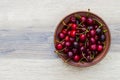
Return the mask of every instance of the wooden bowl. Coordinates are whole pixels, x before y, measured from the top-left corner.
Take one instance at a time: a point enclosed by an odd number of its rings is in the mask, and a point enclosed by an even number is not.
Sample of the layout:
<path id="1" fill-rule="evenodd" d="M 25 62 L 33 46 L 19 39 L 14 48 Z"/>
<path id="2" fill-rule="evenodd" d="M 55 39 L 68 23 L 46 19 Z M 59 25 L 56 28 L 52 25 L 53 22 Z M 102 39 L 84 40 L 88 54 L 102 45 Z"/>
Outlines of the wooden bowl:
<path id="1" fill-rule="evenodd" d="M 79 62 L 75 62 L 71 60 L 67 62 L 65 62 L 73 66 L 82 67 L 86 67 L 94 65 L 102 60 L 106 55 L 108 51 L 110 46 L 111 40 L 110 32 L 107 25 L 100 17 L 93 13 L 89 12 L 90 16 L 91 16 L 91 17 L 96 19 L 104 25 L 106 25 L 102 28 L 107 30 L 107 32 L 105 32 L 106 39 L 105 42 L 106 46 L 102 52 L 96 57 L 94 59 L 92 62 L 82 62 L 84 63 Z M 55 40 L 59 39 L 58 38 L 57 34 L 58 36 L 58 34 L 62 29 L 64 25 L 63 26 L 62 21 L 64 21 L 66 24 L 69 20 L 71 15 L 72 16 L 76 14 L 83 16 L 87 16 L 86 15 L 88 12 L 86 11 L 78 11 L 80 12 L 75 12 L 69 15 L 62 19 L 64 20 L 61 20 L 61 21 L 58 25 L 55 31 L 54 36 L 54 47 L 56 43 Z M 67 57 L 66 57 L 62 55 L 57 55 L 61 58 L 62 58 L 63 61 L 66 61 Z"/>

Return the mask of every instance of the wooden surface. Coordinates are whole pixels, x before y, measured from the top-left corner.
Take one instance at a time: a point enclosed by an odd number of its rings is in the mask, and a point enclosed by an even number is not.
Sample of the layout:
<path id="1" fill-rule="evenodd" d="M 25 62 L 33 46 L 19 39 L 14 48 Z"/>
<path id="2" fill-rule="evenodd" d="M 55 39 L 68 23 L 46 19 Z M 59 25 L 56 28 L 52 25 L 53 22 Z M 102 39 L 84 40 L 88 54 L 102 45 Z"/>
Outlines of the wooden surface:
<path id="1" fill-rule="evenodd" d="M 120 78 L 120 24 L 120 0 L 67 0 L 0 0 L 0 80 L 119 80 Z M 74 67 L 66 64 L 59 58 L 58 58 L 56 54 L 54 54 L 53 37 L 54 31 L 57 25 L 62 18 L 71 13 L 77 11 L 88 10 L 86 9 L 90 8 L 92 13 L 93 12 L 97 14 L 105 20 L 109 27 L 111 32 L 112 39 L 110 51 L 109 50 L 108 54 L 101 62 L 94 66 L 85 68 Z"/>

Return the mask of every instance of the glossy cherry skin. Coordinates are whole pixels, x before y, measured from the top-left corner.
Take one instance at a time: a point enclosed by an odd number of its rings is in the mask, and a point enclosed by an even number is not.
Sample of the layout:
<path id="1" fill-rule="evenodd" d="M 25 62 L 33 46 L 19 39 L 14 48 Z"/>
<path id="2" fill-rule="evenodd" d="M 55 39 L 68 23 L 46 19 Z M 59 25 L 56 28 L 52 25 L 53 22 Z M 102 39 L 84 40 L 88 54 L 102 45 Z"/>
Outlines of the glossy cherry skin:
<path id="1" fill-rule="evenodd" d="M 66 36 L 65 39 L 65 41 L 70 41 L 70 40 L 69 36 Z"/>
<path id="2" fill-rule="evenodd" d="M 60 39 L 64 39 L 65 37 L 66 36 L 62 33 L 60 33 L 59 36 Z"/>
<path id="3" fill-rule="evenodd" d="M 76 22 L 76 18 L 73 16 L 70 17 L 70 22 L 75 23 Z"/>
<path id="4" fill-rule="evenodd" d="M 97 47 L 97 51 L 101 52 L 103 50 L 103 46 L 102 45 L 98 45 Z"/>
<path id="5" fill-rule="evenodd" d="M 85 41 L 86 39 L 86 35 L 84 34 L 80 34 L 79 39 L 80 37 L 80 41 Z"/>
<path id="6" fill-rule="evenodd" d="M 71 51 L 68 52 L 68 57 L 71 58 L 73 57 L 73 52 Z"/>
<path id="7" fill-rule="evenodd" d="M 81 23 L 86 22 L 86 17 L 85 16 L 81 16 L 80 21 L 83 22 Z"/>
<path id="8" fill-rule="evenodd" d="M 66 47 L 70 47 L 71 46 L 71 42 L 67 41 L 66 43 L 65 41 L 65 45 Z"/>
<path id="9" fill-rule="evenodd" d="M 87 24 L 90 25 L 92 25 L 94 21 L 93 20 L 93 19 L 89 17 L 87 20 Z"/>
<path id="10" fill-rule="evenodd" d="M 63 29 L 62 32 L 62 33 L 66 35 L 67 33 L 67 29 Z"/>
<path id="11" fill-rule="evenodd" d="M 72 30 L 70 33 L 71 38 L 72 37 L 75 37 L 76 35 L 76 30 Z"/>
<path id="12" fill-rule="evenodd" d="M 90 34 L 93 38 L 96 34 L 96 30 L 90 30 Z"/>
<path id="13" fill-rule="evenodd" d="M 77 26 L 77 24 L 72 24 L 71 28 L 72 30 L 76 30 Z"/>
<path id="14" fill-rule="evenodd" d="M 57 51 L 58 50 L 62 50 L 63 48 L 62 44 L 58 43 L 56 46 Z"/>
<path id="15" fill-rule="evenodd" d="M 92 37 L 91 36 L 90 41 L 92 44 L 96 43 L 96 42 L 95 38 Z"/>
<path id="16" fill-rule="evenodd" d="M 80 56 L 79 55 L 75 55 L 73 59 L 74 59 L 75 62 L 78 62 L 80 60 Z"/>
<path id="17" fill-rule="evenodd" d="M 97 45 L 96 44 L 92 44 L 90 47 L 90 49 L 94 51 L 95 50 L 97 49 Z"/>

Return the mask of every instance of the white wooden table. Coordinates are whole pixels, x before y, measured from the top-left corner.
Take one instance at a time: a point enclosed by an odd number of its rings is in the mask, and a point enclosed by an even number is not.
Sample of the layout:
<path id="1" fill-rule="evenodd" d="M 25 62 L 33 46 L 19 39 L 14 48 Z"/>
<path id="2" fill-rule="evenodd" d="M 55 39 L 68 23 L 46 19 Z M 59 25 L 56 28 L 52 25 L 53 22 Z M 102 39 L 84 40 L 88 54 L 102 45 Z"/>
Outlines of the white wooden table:
<path id="1" fill-rule="evenodd" d="M 120 0 L 0 0 L 0 80 L 119 80 L 120 76 Z M 54 31 L 57 25 L 62 18 L 71 13 L 77 11 L 84 10 L 88 10 L 86 9 L 90 8 L 92 13 L 93 12 L 97 14 L 103 18 L 108 25 L 110 29 L 112 37 L 111 49 L 110 50 L 107 55 L 101 62 L 94 66 L 85 68 L 74 67 L 66 64 L 59 58 L 58 58 L 56 54 L 54 54 L 53 37 Z"/>

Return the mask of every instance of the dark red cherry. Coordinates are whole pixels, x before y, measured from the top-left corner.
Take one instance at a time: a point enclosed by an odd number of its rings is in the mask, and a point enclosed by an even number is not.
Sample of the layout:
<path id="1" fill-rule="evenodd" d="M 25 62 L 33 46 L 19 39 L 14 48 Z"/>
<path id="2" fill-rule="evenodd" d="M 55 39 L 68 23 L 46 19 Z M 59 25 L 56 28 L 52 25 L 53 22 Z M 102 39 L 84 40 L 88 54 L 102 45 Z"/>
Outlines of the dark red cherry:
<path id="1" fill-rule="evenodd" d="M 94 21 L 93 20 L 93 19 L 89 17 L 87 20 L 87 24 L 90 25 L 92 25 Z"/>
<path id="2" fill-rule="evenodd" d="M 60 39 L 64 39 L 65 37 L 66 36 L 62 33 L 59 33 L 59 37 Z"/>
<path id="3" fill-rule="evenodd" d="M 80 34 L 79 39 L 80 37 L 80 41 L 85 41 L 86 39 L 86 35 L 84 34 Z"/>
<path id="4" fill-rule="evenodd" d="M 102 45 L 98 45 L 97 47 L 97 51 L 101 52 L 103 50 L 103 46 Z"/>
<path id="5" fill-rule="evenodd" d="M 67 41 L 66 43 L 65 41 L 65 45 L 66 47 L 70 47 L 71 46 L 71 42 Z"/>
<path id="6" fill-rule="evenodd" d="M 72 30 L 76 30 L 77 26 L 77 24 L 72 24 L 71 28 Z"/>
<path id="7" fill-rule="evenodd" d="M 66 36 L 65 39 L 65 41 L 70 41 L 70 40 L 69 36 Z"/>
<path id="8" fill-rule="evenodd" d="M 73 29 L 70 33 L 71 38 L 72 37 L 75 37 L 76 35 L 76 31 L 74 30 Z"/>
<path id="9" fill-rule="evenodd" d="M 75 55 L 74 57 L 74 61 L 77 62 L 80 60 L 80 56 L 79 55 Z"/>
<path id="10" fill-rule="evenodd" d="M 68 52 L 68 57 L 71 58 L 73 57 L 73 52 L 71 51 Z"/>
<path id="11" fill-rule="evenodd" d="M 81 52 L 84 52 L 85 51 L 85 47 L 83 46 L 81 46 L 80 49 Z"/>
<path id="12" fill-rule="evenodd" d="M 79 45 L 77 41 L 76 41 L 74 42 L 73 43 L 74 47 L 77 48 L 78 48 Z"/>
<path id="13" fill-rule="evenodd" d="M 65 48 L 64 51 L 64 53 L 68 53 L 69 49 L 70 48 Z"/>
<path id="14" fill-rule="evenodd" d="M 70 38 L 70 42 L 74 42 L 75 40 L 75 38 L 71 37 Z"/>
<path id="15" fill-rule="evenodd" d="M 70 36 L 71 31 L 69 31 L 66 33 Z"/>
<path id="16" fill-rule="evenodd" d="M 74 54 L 77 54 L 78 52 L 76 48 L 73 48 L 72 51 Z"/>
<path id="17" fill-rule="evenodd" d="M 92 44 L 90 47 L 91 50 L 96 50 L 97 49 L 97 45 L 96 44 Z"/>
<path id="18" fill-rule="evenodd" d="M 62 44 L 58 43 L 57 45 L 56 43 L 56 49 L 58 50 L 62 50 L 63 48 Z"/>
<path id="19" fill-rule="evenodd" d="M 62 33 L 66 35 L 67 33 L 67 29 L 63 29 L 62 32 Z"/>
<path id="20" fill-rule="evenodd" d="M 96 30 L 90 30 L 90 34 L 92 37 L 96 35 Z"/>
<path id="21" fill-rule="evenodd" d="M 75 23 L 76 22 L 76 18 L 73 16 L 70 17 L 70 22 Z"/>
<path id="22" fill-rule="evenodd" d="M 92 44 L 96 43 L 96 42 L 95 38 L 92 37 L 91 36 L 90 41 Z"/>
<path id="23" fill-rule="evenodd" d="M 84 16 L 83 15 L 80 19 L 81 22 L 86 22 L 86 17 Z"/>

